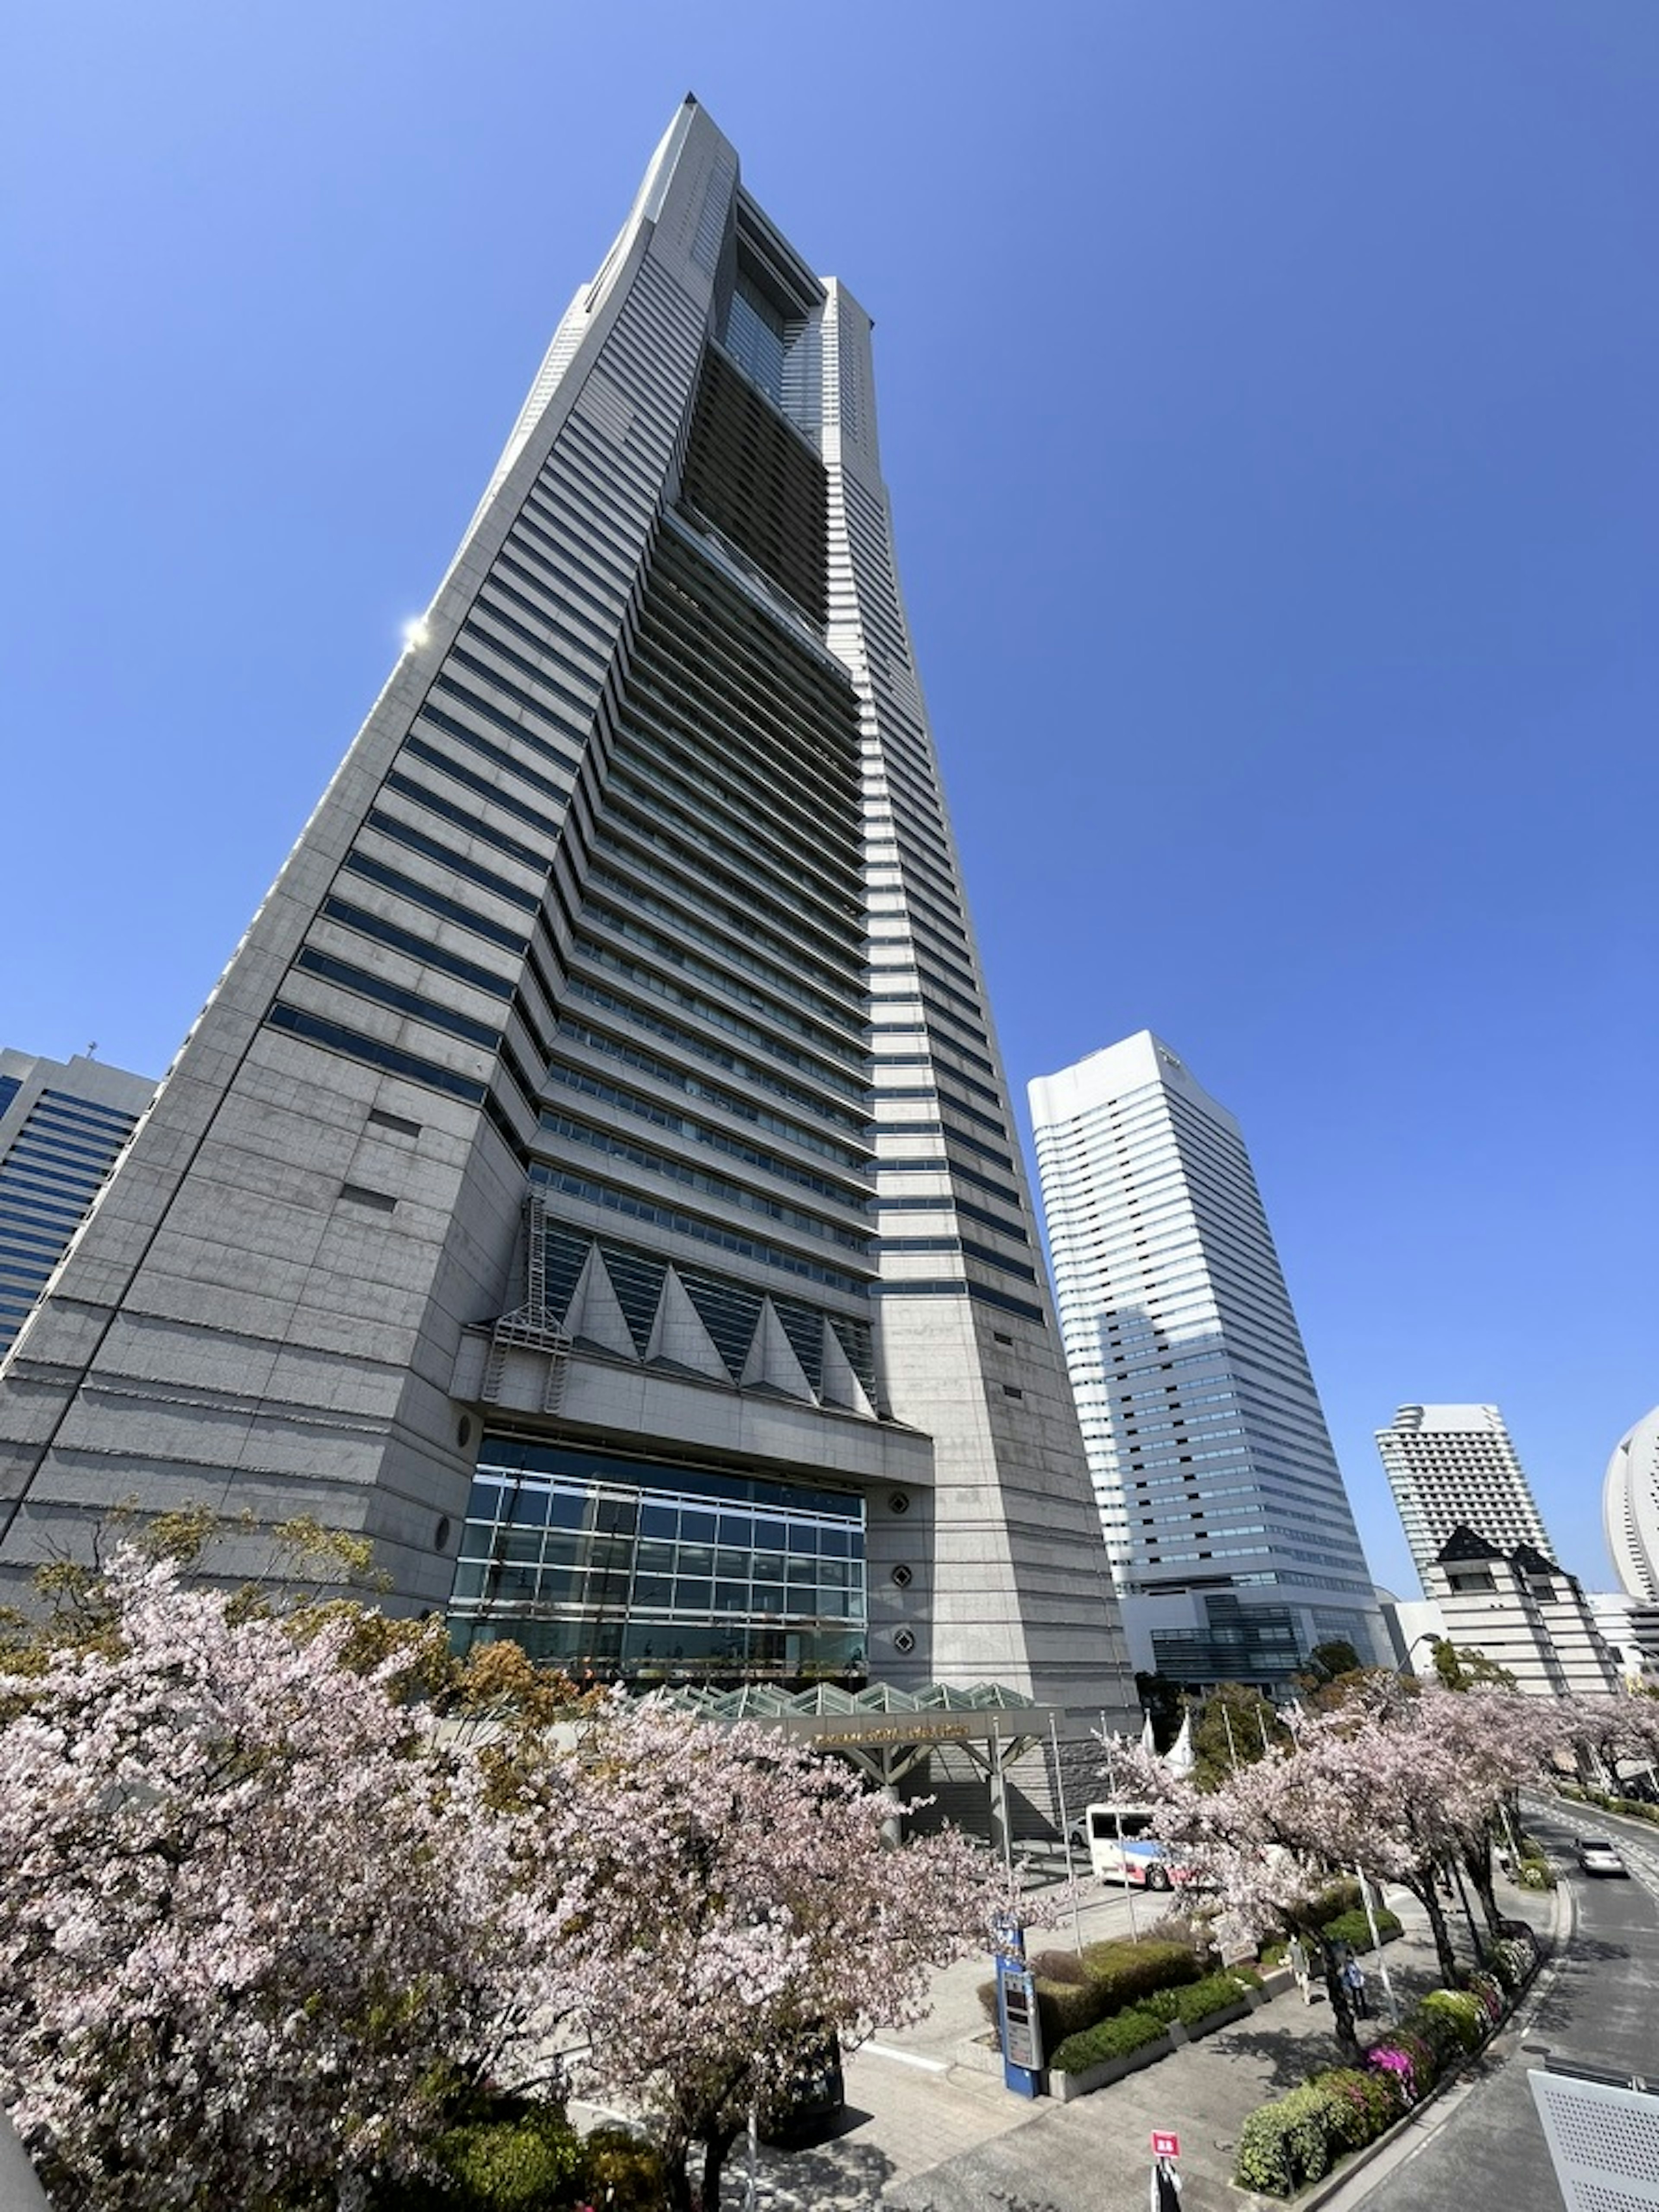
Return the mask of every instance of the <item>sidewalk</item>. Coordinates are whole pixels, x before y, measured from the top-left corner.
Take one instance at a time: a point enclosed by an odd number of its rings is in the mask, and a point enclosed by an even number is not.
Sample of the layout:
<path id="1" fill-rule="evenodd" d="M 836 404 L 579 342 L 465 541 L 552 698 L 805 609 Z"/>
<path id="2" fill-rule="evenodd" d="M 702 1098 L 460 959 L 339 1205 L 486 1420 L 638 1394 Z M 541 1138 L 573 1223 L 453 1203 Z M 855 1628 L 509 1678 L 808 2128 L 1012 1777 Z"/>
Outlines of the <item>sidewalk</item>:
<path id="1" fill-rule="evenodd" d="M 1305 2008 L 1294 1989 L 1237 2023 L 1100 2092 L 1066 2105 L 1014 2098 L 995 2076 L 954 2063 L 958 2044 L 984 2025 L 975 1992 L 988 1963 L 965 1960 L 939 1976 L 933 2010 L 915 2027 L 878 2037 L 847 2064 L 848 2123 L 834 2139 L 802 2152 L 763 2154 L 757 2201 L 786 2212 L 1139 2212 L 1147 2201 L 1152 2130 L 1175 2130 L 1182 2142 L 1182 2212 L 1235 2212 L 1249 2200 L 1231 2186 L 1232 2156 L 1243 2118 L 1260 2103 L 1295 2086 L 1317 2068 L 1340 2063 L 1324 2001 Z M 1405 2004 L 1439 1980 L 1425 1919 L 1416 1902 L 1401 1893 L 1389 1899 L 1407 1931 L 1383 1953 L 1397 1996 Z M 1085 1913 L 1084 1938 L 1127 1930 L 1121 1895 L 1113 1895 Z M 1500 1884 L 1500 1908 L 1547 1929 L 1551 1900 Z M 1462 1958 L 1471 1948 L 1462 1917 L 1452 1930 Z M 1379 1977 L 1367 1960 L 1375 2008 L 1385 2009 Z M 1055 1946 L 1069 1941 L 1069 1926 L 1044 1938 Z"/>

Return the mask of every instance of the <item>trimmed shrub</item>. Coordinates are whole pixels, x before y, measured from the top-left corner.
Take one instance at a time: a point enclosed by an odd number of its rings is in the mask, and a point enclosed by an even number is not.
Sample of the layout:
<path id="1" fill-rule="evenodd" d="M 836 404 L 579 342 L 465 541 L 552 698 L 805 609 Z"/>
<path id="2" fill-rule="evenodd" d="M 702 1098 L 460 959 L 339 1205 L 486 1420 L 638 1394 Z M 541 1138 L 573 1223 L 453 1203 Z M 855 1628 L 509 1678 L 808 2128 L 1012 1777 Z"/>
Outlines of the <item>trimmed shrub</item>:
<path id="1" fill-rule="evenodd" d="M 1335 2116 L 1333 2127 L 1343 2148 L 1362 2148 L 1387 2130 L 1402 2114 L 1404 2107 L 1390 2075 L 1346 2067 L 1334 2069 L 1316 2077 Z"/>
<path id="2" fill-rule="evenodd" d="M 1283 2098 L 1258 2108 L 1247 2118 L 1241 2131 L 1234 2179 L 1240 2186 L 1284 2197 L 1322 2178 L 1339 2158 L 1377 2139 L 1401 2114 L 1406 2104 L 1392 2087 L 1388 2075 L 1340 2068 L 1329 2070 Z"/>
<path id="3" fill-rule="evenodd" d="M 1359 1882 L 1352 1877 L 1342 1877 L 1333 1882 L 1312 1900 L 1310 1916 L 1315 1925 L 1325 1926 L 1340 1916 L 1363 1908 L 1363 1900 Z"/>
<path id="4" fill-rule="evenodd" d="M 1209 1975 L 1193 1983 L 1154 1992 L 1144 2001 L 1144 2008 L 1153 2013 L 1167 2023 L 1177 2020 L 1188 2027 L 1237 2002 L 1249 1985 L 1261 1986 L 1260 1975 L 1238 1970 Z"/>
<path id="5" fill-rule="evenodd" d="M 1447 2021 L 1455 2032 L 1462 2051 L 1468 2055 L 1478 2049 L 1485 2038 L 1487 2022 L 1485 2012 L 1476 1999 L 1466 1991 L 1441 1989 L 1429 1992 L 1414 2009 L 1416 2013 Z"/>
<path id="6" fill-rule="evenodd" d="M 1324 1923 L 1322 1931 L 1328 1943 L 1346 1943 L 1352 1951 L 1362 1954 L 1371 1948 L 1370 1924 L 1363 1908 L 1338 1914 Z M 1383 1942 L 1394 1940 L 1402 1933 L 1403 1924 L 1398 1916 L 1379 1905 L 1374 1908 L 1378 1934 Z"/>
<path id="7" fill-rule="evenodd" d="M 1044 2049 L 1051 2051 L 1158 1990 L 1195 1982 L 1203 1970 L 1189 1946 L 1175 1941 L 1109 1939 L 1087 1945 L 1081 1954 L 1050 1951 L 1031 1960 Z M 993 1978 L 978 1985 L 979 2000 L 991 2024 L 997 2024 L 997 1984 Z"/>
<path id="8" fill-rule="evenodd" d="M 1536 1940 L 1529 1929 L 1521 1923 L 1507 1922 L 1504 1923 L 1504 1933 L 1486 1948 L 1485 1963 L 1511 1996 L 1525 1986 L 1537 1966 L 1538 1953 Z"/>
<path id="9" fill-rule="evenodd" d="M 1184 1942 L 1150 1938 L 1139 1943 L 1115 1938 L 1086 1945 L 1081 1955 L 1091 1986 L 1101 1993 L 1102 2001 L 1097 2018 L 1133 2003 L 1154 1990 L 1198 1980 L 1203 1970 L 1194 1951 Z"/>
<path id="10" fill-rule="evenodd" d="M 584 2142 L 580 2197 L 586 2203 L 605 2206 L 607 2212 L 660 2212 L 668 2197 L 662 2161 L 653 2147 L 622 2127 L 608 2126 L 595 2130 Z"/>
<path id="11" fill-rule="evenodd" d="M 1439 2077 L 1442 2065 L 1431 2038 L 1437 2038 L 1451 2050 L 1457 2048 L 1455 2036 L 1448 2025 L 1428 2017 L 1419 2027 L 1418 2014 L 1414 2011 L 1399 2028 L 1392 2030 L 1374 2042 L 1366 2054 L 1366 2068 L 1392 2075 L 1402 2104 L 1413 2105 L 1427 2094 Z"/>
<path id="12" fill-rule="evenodd" d="M 1081 1957 L 1074 1951 L 1051 1949 L 1036 1954 L 1030 1962 L 1031 1972 L 1038 1978 L 1053 1983 L 1084 1985 L 1088 1980 L 1088 1971 Z"/>
<path id="13" fill-rule="evenodd" d="M 1077 2073 L 1108 2060 L 1127 2057 L 1163 2036 L 1167 2024 L 1148 2008 L 1130 2007 L 1079 2033 L 1070 2036 L 1054 2049 L 1048 2061 L 1050 2069 L 1063 2073 Z"/>
<path id="14" fill-rule="evenodd" d="M 377 2200 L 392 2212 L 546 2212 L 571 2202 L 584 2161 L 583 2141 L 556 2106 L 531 2106 L 511 2117 L 483 2119 L 451 2129 L 436 2142 L 434 2155 L 442 2181 L 408 2185 Z"/>
<path id="15" fill-rule="evenodd" d="M 1241 2130 L 1235 2178 L 1242 2186 L 1285 2197 L 1324 2176 L 1332 2162 L 1326 2101 L 1317 2086 L 1310 2083 L 1249 2114 Z"/>
<path id="16" fill-rule="evenodd" d="M 1464 1990 L 1480 2008 L 1487 2023 L 1494 2027 L 1501 2021 L 1507 2008 L 1507 2002 L 1501 1983 L 1492 1972 L 1477 1971 L 1464 1977 Z"/>

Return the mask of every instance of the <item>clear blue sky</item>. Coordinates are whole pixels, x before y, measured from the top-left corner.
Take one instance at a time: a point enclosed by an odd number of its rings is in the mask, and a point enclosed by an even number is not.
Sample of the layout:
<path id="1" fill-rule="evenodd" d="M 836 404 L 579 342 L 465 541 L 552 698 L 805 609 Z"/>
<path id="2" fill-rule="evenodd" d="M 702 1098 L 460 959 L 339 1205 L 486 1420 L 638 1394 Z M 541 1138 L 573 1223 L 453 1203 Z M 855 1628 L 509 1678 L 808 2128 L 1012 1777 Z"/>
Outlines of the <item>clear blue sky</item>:
<path id="1" fill-rule="evenodd" d="M 9 398 L 0 1042 L 163 1067 L 390 668 L 402 619 L 431 595 L 566 300 L 595 269 L 676 101 L 691 88 L 740 148 L 748 182 L 795 241 L 875 313 L 883 433 L 908 599 L 1010 1072 L 1016 1084 L 1147 1024 L 1243 1121 L 1376 1572 L 1412 1587 L 1370 1434 L 1401 1400 L 1492 1399 L 1504 1407 L 1566 1565 L 1605 1586 L 1599 1480 L 1615 1437 L 1656 1400 L 1654 1024 L 1659 699 L 1659 6 L 1652 0 L 1094 0 L 1079 6 L 847 0 L 840 6 L 403 0 L 64 0 L 13 17 L 0 112 Z"/>

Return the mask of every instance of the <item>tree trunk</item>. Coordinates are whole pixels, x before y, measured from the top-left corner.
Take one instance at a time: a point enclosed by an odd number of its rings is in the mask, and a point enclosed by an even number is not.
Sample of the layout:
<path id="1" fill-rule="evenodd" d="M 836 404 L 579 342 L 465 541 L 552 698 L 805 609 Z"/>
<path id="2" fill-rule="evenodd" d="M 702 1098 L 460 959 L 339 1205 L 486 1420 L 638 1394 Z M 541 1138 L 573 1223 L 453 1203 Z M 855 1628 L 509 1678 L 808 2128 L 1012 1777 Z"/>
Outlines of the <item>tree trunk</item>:
<path id="1" fill-rule="evenodd" d="M 705 2140 L 702 2179 L 699 2212 L 718 2212 L 724 2168 L 736 2131 L 721 2126 L 711 2130 Z"/>
<path id="2" fill-rule="evenodd" d="M 1465 1844 L 1462 1855 L 1465 1869 L 1478 1894 L 1489 1936 L 1495 1939 L 1501 1934 L 1502 1916 L 1498 1911 L 1493 1883 L 1491 1838 L 1487 1835 Z"/>
<path id="3" fill-rule="evenodd" d="M 1424 1907 L 1431 1926 L 1443 1983 L 1448 1988 L 1456 1987 L 1458 1968 L 1445 1916 L 1437 1888 L 1433 1863 L 1402 1878 Z"/>
<path id="4" fill-rule="evenodd" d="M 1346 2059 L 1358 2063 L 1361 2055 L 1350 1995 L 1341 1979 L 1340 1965 L 1336 1952 L 1320 1929 L 1301 1931 L 1304 1945 L 1321 1960 L 1328 2001 L 1331 2006 L 1333 2031 Z"/>
<path id="5" fill-rule="evenodd" d="M 684 2129 L 678 2124 L 665 2128 L 659 2144 L 668 2206 L 672 2212 L 696 2212 L 689 2172 L 690 2139 Z"/>

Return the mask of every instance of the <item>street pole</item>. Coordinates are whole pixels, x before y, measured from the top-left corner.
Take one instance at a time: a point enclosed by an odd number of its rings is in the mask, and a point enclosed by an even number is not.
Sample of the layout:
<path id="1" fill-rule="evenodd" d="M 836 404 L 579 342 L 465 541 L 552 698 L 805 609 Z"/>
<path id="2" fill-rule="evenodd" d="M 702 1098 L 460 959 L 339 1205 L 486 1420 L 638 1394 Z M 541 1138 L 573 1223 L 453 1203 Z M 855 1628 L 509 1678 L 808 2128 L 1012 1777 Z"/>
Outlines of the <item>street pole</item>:
<path id="1" fill-rule="evenodd" d="M 1389 2005 L 1391 2024 L 1398 2025 L 1400 2014 L 1398 2003 L 1383 1954 L 1381 1936 L 1374 1908 L 1372 1887 L 1363 1868 L 1357 1865 L 1355 1869 L 1370 1933 L 1374 1955 Z"/>
<path id="2" fill-rule="evenodd" d="M 1231 1723 L 1231 1720 L 1224 1700 L 1218 1700 L 1228 1747 L 1231 1769 L 1236 1775 L 1238 1763 L 1237 1746 Z"/>
<path id="3" fill-rule="evenodd" d="M 1079 1906 L 1075 1875 L 1073 1869 L 1069 1819 L 1059 1747 L 1056 1717 L 1051 1711 L 1050 1720 L 1051 1745 L 1054 1761 L 1055 1785 L 1060 1811 L 1061 1836 L 1066 1856 L 1074 1936 L 1074 1947 L 1080 1956 L 1082 1948 Z"/>
<path id="4" fill-rule="evenodd" d="M 1119 1857 L 1119 1863 L 1128 1906 L 1132 1942 L 1138 1942 L 1139 1937 L 1133 1885 L 1130 1880 L 1127 1863 L 1124 1856 L 1121 1813 L 1115 1784 L 1113 1753 L 1110 1747 L 1116 1740 L 1115 1735 L 1109 1739 L 1106 1753 L 1109 1794 L 1112 1802 Z"/>

